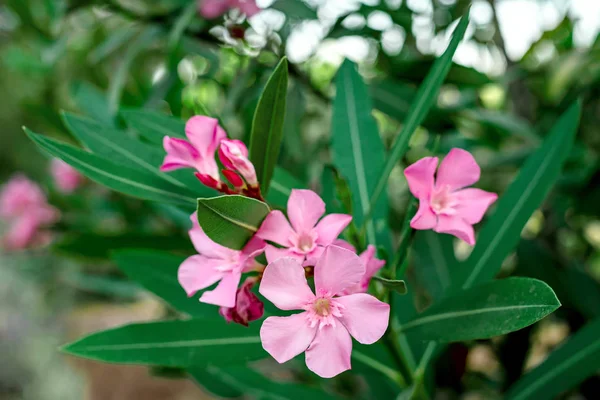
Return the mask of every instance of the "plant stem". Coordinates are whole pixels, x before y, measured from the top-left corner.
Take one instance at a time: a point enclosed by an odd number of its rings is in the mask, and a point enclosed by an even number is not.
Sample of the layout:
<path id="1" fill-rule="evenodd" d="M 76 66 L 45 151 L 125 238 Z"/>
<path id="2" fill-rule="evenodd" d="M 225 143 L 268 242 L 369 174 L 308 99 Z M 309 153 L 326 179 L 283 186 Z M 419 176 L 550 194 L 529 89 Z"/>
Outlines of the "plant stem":
<path id="1" fill-rule="evenodd" d="M 362 353 L 357 351 L 352 351 L 352 357 L 357 360 L 370 367 L 380 372 L 387 377 L 398 384 L 402 389 L 408 386 L 403 376 L 396 371 L 390 368 L 376 360 Z"/>
<path id="2" fill-rule="evenodd" d="M 406 383 L 410 385 L 413 380 L 413 375 L 410 367 L 399 344 L 398 339 L 399 335 L 395 325 L 394 315 L 394 302 L 393 300 L 394 292 L 388 292 L 388 302 L 390 305 L 390 315 L 388 331 L 386 333 L 383 339 L 384 343 L 388 348 L 398 367 L 401 375 Z"/>

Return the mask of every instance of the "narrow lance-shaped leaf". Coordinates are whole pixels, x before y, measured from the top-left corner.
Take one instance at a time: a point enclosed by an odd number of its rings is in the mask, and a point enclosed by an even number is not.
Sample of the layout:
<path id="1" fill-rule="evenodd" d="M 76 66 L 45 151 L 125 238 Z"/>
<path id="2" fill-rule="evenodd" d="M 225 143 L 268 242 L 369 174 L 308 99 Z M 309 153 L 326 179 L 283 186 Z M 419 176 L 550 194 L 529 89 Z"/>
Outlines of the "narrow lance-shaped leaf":
<path id="1" fill-rule="evenodd" d="M 198 222 L 208 237 L 214 241 L 224 246 L 234 249 L 240 250 L 251 237 L 256 233 L 265 217 L 270 211 L 268 206 L 264 203 L 258 200 L 238 195 L 229 195 L 203 199 L 198 199 Z"/>
<path id="2" fill-rule="evenodd" d="M 410 335 L 414 335 L 421 339 L 448 342 L 490 338 L 521 329 L 538 321 L 558 308 L 560 303 L 551 288 L 543 282 L 528 278 L 509 278 L 480 285 L 455 294 L 447 298 L 442 302 L 435 304 L 414 319 L 403 325 L 402 331 Z"/>
<path id="3" fill-rule="evenodd" d="M 255 166 L 257 176 L 263 195 L 268 193 L 270 183 L 280 150 L 283 135 L 288 77 L 288 68 L 287 59 L 284 57 L 277 66 L 268 81 L 258 103 L 253 119 L 250 143 L 249 158 Z"/>
<path id="4" fill-rule="evenodd" d="M 453 237 L 450 235 L 444 235 L 431 231 L 418 231 L 415 236 L 413 250 L 414 269 L 418 281 L 427 291 L 430 296 L 435 300 L 439 300 L 444 294 L 446 290 L 452 286 L 452 278 L 456 270 L 458 263 L 454 255 L 453 246 Z"/>
<path id="5" fill-rule="evenodd" d="M 185 121 L 178 118 L 146 110 L 129 109 L 121 111 L 120 114 L 127 124 L 129 128 L 134 130 L 149 141 L 158 145 L 162 146 L 164 136 L 176 137 L 185 139 Z"/>
<path id="6" fill-rule="evenodd" d="M 597 372 L 599 368 L 598 360 L 600 356 L 600 319 L 596 319 L 586 325 L 574 335 L 563 345 L 556 350 L 540 365 L 528 373 L 510 388 L 506 394 L 505 398 L 511 400 L 542 399 L 558 398 L 559 394 L 574 387 Z"/>
<path id="7" fill-rule="evenodd" d="M 352 205 L 354 222 L 359 226 L 365 225 L 368 242 L 376 246 L 381 244 L 390 254 L 391 250 L 391 236 L 387 225 L 388 211 L 388 204 L 387 197 L 383 196 L 376 204 L 371 218 L 366 218 L 369 211 L 370 198 L 375 188 L 377 179 L 385 161 L 385 149 L 379 134 L 377 125 L 371 114 L 372 108 L 367 88 L 353 63 L 347 60 L 340 67 L 336 80 L 336 95 L 333 106 L 332 135 L 332 143 L 333 157 L 335 164 L 342 176 L 346 178 L 352 193 Z"/>
<path id="8" fill-rule="evenodd" d="M 41 148 L 53 156 L 62 159 L 88 178 L 119 192 L 143 199 L 160 202 L 177 204 L 188 208 L 196 202 L 194 194 L 186 189 L 175 186 L 152 174 L 132 169 L 109 162 L 97 156 L 74 147 L 24 129 L 28 136 Z"/>
<path id="9" fill-rule="evenodd" d="M 407 150 L 409 141 L 412 135 L 417 128 L 423 121 L 430 109 L 436 102 L 438 93 L 452 65 L 452 59 L 459 43 L 463 38 L 467 28 L 469 20 L 469 15 L 467 12 L 461 19 L 453 33 L 450 43 L 444 53 L 436 60 L 427 76 L 420 87 L 408 113 L 405 119 L 401 130 L 394 144 L 383 168 L 377 173 L 378 179 L 370 200 L 370 206 L 371 212 L 375 209 L 379 198 L 384 191 L 390 174 L 396 163 L 400 160 Z"/>
<path id="10" fill-rule="evenodd" d="M 223 365 L 241 363 L 267 356 L 260 343 L 259 332 L 260 324 L 255 324 L 245 327 L 235 324 L 224 324 L 222 319 L 193 319 L 132 324 L 95 333 L 63 347 L 63 351 L 69 354 L 99 361 L 123 364 L 136 364 L 186 368 L 192 366 Z"/>
<path id="11" fill-rule="evenodd" d="M 465 288 L 493 278 L 500 268 L 503 261 L 514 248 L 520 239 L 520 233 L 533 212 L 541 205 L 547 194 L 559 176 L 563 164 L 569 154 L 577 129 L 580 112 L 580 103 L 575 103 L 561 116 L 540 148 L 528 158 L 515 180 L 501 197 L 494 214 L 485 224 L 477 240 L 477 244 L 468 259 L 461 267 L 455 283 Z"/>

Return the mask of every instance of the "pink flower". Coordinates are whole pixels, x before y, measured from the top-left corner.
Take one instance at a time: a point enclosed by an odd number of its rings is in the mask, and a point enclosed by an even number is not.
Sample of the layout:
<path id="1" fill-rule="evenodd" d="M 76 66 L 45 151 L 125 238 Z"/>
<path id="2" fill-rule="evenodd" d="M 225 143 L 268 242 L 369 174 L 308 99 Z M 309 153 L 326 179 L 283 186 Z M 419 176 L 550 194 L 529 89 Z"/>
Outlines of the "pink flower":
<path id="1" fill-rule="evenodd" d="M 227 172 L 234 171 L 240 174 L 250 186 L 257 186 L 258 184 L 255 169 L 253 165 L 248 158 L 248 149 L 242 141 L 238 140 L 222 140 L 219 149 L 219 157 L 224 166 L 230 170 Z M 240 186 L 234 183 L 233 181 L 234 186 Z"/>
<path id="2" fill-rule="evenodd" d="M 281 257 L 291 257 L 301 263 L 305 261 L 305 265 L 313 265 L 323 252 L 324 248 L 332 243 L 351 221 L 352 216 L 344 214 L 331 214 L 318 221 L 325 212 L 325 204 L 317 194 L 310 190 L 293 189 L 287 203 L 287 211 L 291 226 L 281 211 L 277 210 L 271 211 L 266 217 L 256 235 L 262 239 L 274 242 L 284 247 L 280 248 L 268 244 L 265 251 L 268 262 L 272 262 Z"/>
<path id="3" fill-rule="evenodd" d="M 56 158 L 51 161 L 50 171 L 56 186 L 58 189 L 64 193 L 71 193 L 79 187 L 82 182 L 82 177 L 73 167 L 61 160 Z"/>
<path id="4" fill-rule="evenodd" d="M 375 274 L 385 265 L 385 261 L 375 258 L 376 249 L 373 245 L 369 245 L 365 251 L 361 253 L 359 257 L 366 267 L 365 273 L 358 284 L 353 287 L 346 289 L 344 292 L 345 295 L 356 293 L 366 293 L 368 289 L 370 281 Z"/>
<path id="5" fill-rule="evenodd" d="M 165 136 L 163 142 L 163 146 L 167 154 L 161 167 L 161 171 L 170 171 L 182 168 L 193 168 L 198 171 L 196 175 L 205 185 L 218 189 L 221 184 L 219 169 L 215 160 L 215 152 L 221 141 L 227 137 L 225 132 L 218 124 L 218 120 L 204 116 L 194 116 L 188 120 L 185 129 L 188 141 L 181 139 Z"/>
<path id="6" fill-rule="evenodd" d="M 328 246 L 318 260 L 314 269 L 315 295 L 307 284 L 304 268 L 296 259 L 287 257 L 279 259 L 266 267 L 260 287 L 259 292 L 281 310 L 304 310 L 304 312 L 286 317 L 270 317 L 265 320 L 261 328 L 260 335 L 263 348 L 280 363 L 286 362 L 302 352 L 306 352 L 306 363 L 309 369 L 322 377 L 329 378 L 351 368 L 352 335 L 361 344 L 371 344 L 380 339 L 387 329 L 389 314 L 389 305 L 367 294 L 361 293 L 335 297 L 359 283 L 365 272 L 365 266 L 358 256 L 352 252 L 336 246 Z"/>
<path id="7" fill-rule="evenodd" d="M 200 298 L 201 302 L 232 308 L 236 305 L 236 292 L 243 272 L 248 272 L 258 266 L 254 258 L 263 252 L 266 244 L 257 237 L 253 237 L 241 251 L 230 249 L 213 242 L 203 231 L 197 221 L 195 212 L 191 217 L 194 226 L 189 232 L 190 238 L 199 254 L 187 258 L 180 266 L 178 272 L 178 279 L 180 284 L 189 296 L 193 296 L 198 291 L 206 288 L 219 281 L 217 287 L 213 290 L 204 292 Z"/>
<path id="8" fill-rule="evenodd" d="M 259 12 L 260 8 L 257 7 L 255 0 L 200 0 L 200 12 L 203 17 L 209 19 L 214 19 L 224 14 L 230 9 L 238 9 L 243 13 L 250 17 Z"/>
<path id="9" fill-rule="evenodd" d="M 480 169 L 472 155 L 465 150 L 454 148 L 448 154 L 441 163 L 435 177 L 438 161 L 438 157 L 426 157 L 409 166 L 404 171 L 411 193 L 418 198 L 420 203 L 418 211 L 411 221 L 411 227 L 419 230 L 432 229 L 436 232 L 454 235 L 471 245 L 475 244 L 473 224 L 480 222 L 489 206 L 497 199 L 497 194 L 474 188 L 464 188 L 477 182 L 480 176 Z"/>
<path id="10" fill-rule="evenodd" d="M 35 245 L 42 245 L 48 242 L 50 235 L 40 230 L 42 226 L 56 222 L 60 214 L 58 210 L 48 204 L 45 195 L 39 186 L 22 175 L 16 175 L 2 189 L 0 193 L 0 215 L 9 223 L 9 229 L 2 241 L 8 249 L 23 249 Z"/>
<path id="11" fill-rule="evenodd" d="M 227 322 L 234 322 L 248 327 L 248 322 L 261 318 L 264 312 L 264 305 L 251 290 L 256 282 L 257 278 L 247 278 L 240 288 L 237 289 L 235 307 L 231 308 L 223 307 L 220 308 L 219 313 L 224 317 Z"/>

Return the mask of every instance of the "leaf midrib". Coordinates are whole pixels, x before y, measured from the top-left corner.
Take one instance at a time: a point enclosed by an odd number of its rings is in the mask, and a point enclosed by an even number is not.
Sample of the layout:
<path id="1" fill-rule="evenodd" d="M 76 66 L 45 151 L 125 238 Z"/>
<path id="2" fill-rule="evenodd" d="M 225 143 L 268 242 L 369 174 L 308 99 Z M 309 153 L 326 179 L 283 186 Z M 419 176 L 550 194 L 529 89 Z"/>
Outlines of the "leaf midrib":
<path id="1" fill-rule="evenodd" d="M 228 215 L 224 214 L 217 209 L 209 205 L 209 203 L 204 201 L 199 201 L 199 204 L 201 204 L 209 210 L 211 211 L 222 218 L 232 223 L 233 224 L 241 227 L 252 232 L 256 232 L 258 230 L 258 226 L 256 226 L 250 225 L 233 218 L 229 217 Z"/>
<path id="2" fill-rule="evenodd" d="M 184 340 L 169 342 L 132 343 L 128 344 L 88 345 L 81 345 L 81 349 L 77 349 L 77 343 L 71 348 L 66 348 L 67 351 L 76 351 L 82 353 L 85 351 L 108 351 L 131 350 L 153 349 L 164 348 L 176 348 L 199 347 L 220 346 L 238 344 L 247 344 L 260 343 L 260 337 L 256 336 L 250 336 L 246 337 L 224 338 L 206 339 Z"/>

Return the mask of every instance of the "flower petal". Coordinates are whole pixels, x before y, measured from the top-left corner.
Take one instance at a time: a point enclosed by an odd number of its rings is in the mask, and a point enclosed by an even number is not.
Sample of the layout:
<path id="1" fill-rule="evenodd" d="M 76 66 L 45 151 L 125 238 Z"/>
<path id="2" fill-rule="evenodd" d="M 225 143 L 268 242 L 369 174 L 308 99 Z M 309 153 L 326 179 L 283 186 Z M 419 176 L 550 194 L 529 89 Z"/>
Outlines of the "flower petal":
<path id="1" fill-rule="evenodd" d="M 412 219 L 410 223 L 411 228 L 419 230 L 433 229 L 437 223 L 437 217 L 431 209 L 429 205 L 429 201 L 422 199 L 419 203 L 419 208 L 416 214 Z"/>
<path id="2" fill-rule="evenodd" d="M 364 293 L 358 293 L 334 299 L 345 307 L 342 311 L 342 317 L 338 318 L 344 325 L 352 336 L 359 342 L 363 344 L 372 344 L 379 340 L 385 332 L 388 326 L 390 309 L 389 305 L 380 301 L 371 295 Z"/>
<path id="3" fill-rule="evenodd" d="M 236 294 L 239 283 L 241 279 L 241 272 L 231 272 L 223 275 L 223 277 L 215 289 L 211 291 L 204 292 L 200 298 L 200 301 L 206 303 L 231 308 L 235 306 L 236 300 Z"/>
<path id="4" fill-rule="evenodd" d="M 288 247 L 291 246 L 290 239 L 295 233 L 282 212 L 278 210 L 275 210 L 270 212 L 262 223 L 256 234 L 259 238 L 266 240 L 271 241 L 280 245 Z"/>
<path id="5" fill-rule="evenodd" d="M 163 145 L 164 149 L 167 153 L 159 170 L 166 172 L 182 168 L 196 168 L 198 160 L 200 156 L 199 152 L 195 149 L 193 145 L 182 139 L 165 136 L 163 140 Z"/>
<path id="6" fill-rule="evenodd" d="M 475 243 L 474 232 L 473 227 L 462 218 L 457 216 L 438 215 L 438 223 L 434 230 L 435 232 L 442 233 L 447 233 L 455 236 L 464 241 L 470 245 L 474 245 Z"/>
<path id="7" fill-rule="evenodd" d="M 211 19 L 217 18 L 223 14 L 228 10 L 229 6 L 228 2 L 221 0 L 202 0 L 200 4 L 200 13 L 204 18 Z"/>
<path id="8" fill-rule="evenodd" d="M 349 250 L 356 253 L 356 250 L 354 246 L 348 242 L 342 239 L 335 239 L 332 244 L 336 246 L 341 247 L 345 249 Z"/>
<path id="9" fill-rule="evenodd" d="M 248 17 L 251 17 L 262 10 L 256 5 L 256 0 L 234 0 L 233 4 L 237 3 L 237 7 Z"/>
<path id="10" fill-rule="evenodd" d="M 315 248 L 310 252 L 306 254 L 306 258 L 302 264 L 304 267 L 311 266 L 315 266 L 318 260 L 322 255 L 325 249 L 325 247 L 321 246 L 315 246 Z"/>
<path id="11" fill-rule="evenodd" d="M 460 216 L 467 222 L 471 224 L 479 223 L 483 217 L 486 211 L 492 203 L 494 203 L 498 197 L 497 194 L 474 188 L 468 188 L 455 192 L 454 196 L 459 205 L 456 206 L 457 214 Z"/>
<path id="12" fill-rule="evenodd" d="M 324 378 L 331 378 L 351 368 L 351 363 L 352 341 L 350 335 L 343 324 L 339 323 L 335 325 L 327 325 L 317 331 L 316 335 L 306 352 L 306 364 L 309 369 L 318 375 Z"/>
<path id="13" fill-rule="evenodd" d="M 214 153 L 220 141 L 223 137 L 224 131 L 217 131 L 218 121 L 219 120 L 205 116 L 194 116 L 187 121 L 185 129 L 186 135 L 191 144 L 195 147 L 203 158 L 214 158 Z"/>
<path id="14" fill-rule="evenodd" d="M 293 258 L 285 257 L 277 260 L 271 263 L 265 268 L 259 290 L 260 293 L 277 307 L 283 310 L 293 310 L 302 309 L 304 305 L 315 297 L 308 285 L 305 275 L 305 271 L 301 264 Z"/>
<path id="15" fill-rule="evenodd" d="M 214 268 L 219 264 L 218 260 L 211 259 L 200 255 L 193 255 L 195 256 L 188 257 L 180 266 L 178 270 L 178 279 L 179 283 L 190 297 L 194 295 L 198 291 L 210 286 L 222 278 L 223 273 Z"/>
<path id="16" fill-rule="evenodd" d="M 196 222 L 191 230 L 188 231 L 191 240 L 198 253 L 211 258 L 220 259 L 233 259 L 238 252 L 223 246 L 213 241 L 205 234 L 200 226 Z M 196 216 L 195 212 L 192 216 Z"/>
<path id="17" fill-rule="evenodd" d="M 278 248 L 272 245 L 267 245 L 265 249 L 265 253 L 268 263 L 271 263 L 281 258 L 286 257 L 290 257 L 294 259 L 299 263 L 303 263 L 305 256 L 294 252 L 287 248 Z"/>
<path id="18" fill-rule="evenodd" d="M 311 328 L 304 312 L 286 317 L 268 317 L 261 326 L 260 332 L 260 336 L 263 347 L 277 362 L 283 363 L 293 358 L 306 350 L 315 337 L 317 326 Z"/>
<path id="19" fill-rule="evenodd" d="M 473 184 L 479 180 L 480 174 L 480 168 L 472 155 L 468 151 L 458 148 L 453 148 L 442 161 L 438 170 L 436 182 L 437 188 L 447 186 L 452 190 L 456 190 Z"/>
<path id="20" fill-rule="evenodd" d="M 329 214 L 319 221 L 315 228 L 318 235 L 316 241 L 317 244 L 324 246 L 330 245 L 350 223 L 352 219 L 352 215 L 342 214 Z"/>
<path id="21" fill-rule="evenodd" d="M 376 258 L 376 248 L 372 245 L 368 245 L 367 249 L 358 256 L 365 264 L 366 270 L 363 279 L 366 278 L 369 280 L 376 273 L 385 265 L 385 261 L 380 259 Z"/>
<path id="22" fill-rule="evenodd" d="M 406 178 L 410 190 L 413 195 L 419 199 L 428 199 L 434 187 L 434 178 L 435 172 L 438 162 L 438 157 L 424 157 L 411 165 L 404 170 L 404 174 Z"/>
<path id="23" fill-rule="evenodd" d="M 256 257 L 261 254 L 264 250 L 266 246 L 265 242 L 259 238 L 254 235 L 245 245 L 241 252 L 242 256 L 244 256 L 248 258 L 252 258 Z"/>
<path id="24" fill-rule="evenodd" d="M 314 274 L 314 278 L 317 296 L 328 294 L 333 295 L 340 293 L 345 289 L 356 285 L 361 279 L 365 272 L 366 268 L 362 260 L 354 252 L 336 246 L 330 245 L 325 250 L 315 265 Z"/>
<path id="25" fill-rule="evenodd" d="M 298 234 L 310 232 L 315 226 L 320 217 L 325 213 L 325 204 L 321 198 L 314 192 L 310 190 L 293 189 L 287 203 L 287 211 L 289 219 L 294 229 Z"/>

